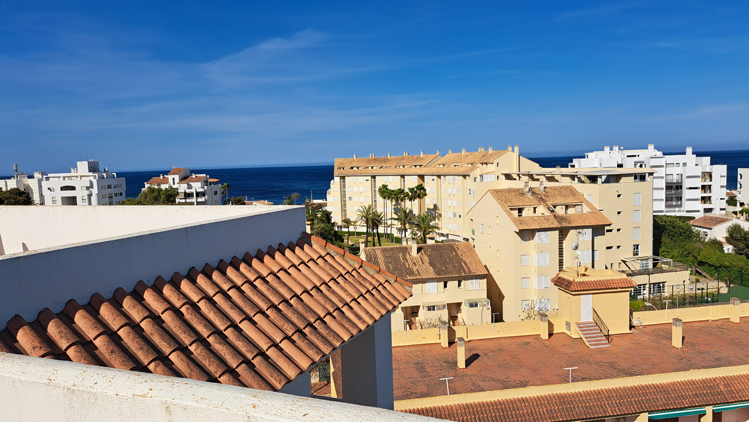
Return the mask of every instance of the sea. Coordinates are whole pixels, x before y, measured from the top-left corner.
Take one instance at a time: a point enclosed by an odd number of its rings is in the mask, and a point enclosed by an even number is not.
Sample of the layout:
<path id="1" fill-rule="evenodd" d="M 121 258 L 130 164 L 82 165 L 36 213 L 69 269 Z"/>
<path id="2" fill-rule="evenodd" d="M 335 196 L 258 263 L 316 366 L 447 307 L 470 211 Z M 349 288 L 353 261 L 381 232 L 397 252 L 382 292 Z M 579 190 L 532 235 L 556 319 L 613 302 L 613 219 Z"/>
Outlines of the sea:
<path id="1" fill-rule="evenodd" d="M 300 195 L 299 204 L 306 199 L 325 199 L 333 176 L 334 165 L 323 165 L 232 168 L 192 168 L 192 172 L 198 174 L 207 174 L 212 178 L 220 179 L 220 184 L 227 183 L 231 186 L 229 196 L 245 197 L 249 200 L 265 200 L 278 204 L 282 203 L 286 195 L 296 192 Z M 732 151 L 693 151 L 697 156 L 711 156 L 711 164 L 726 164 L 728 171 L 727 189 L 735 189 L 737 185 L 737 169 L 749 167 L 749 150 L 734 150 Z M 126 194 L 127 198 L 136 198 L 146 182 L 153 177 L 168 173 L 169 168 L 162 170 L 129 172 L 125 171 L 117 171 L 118 176 L 125 177 L 127 186 Z M 584 157 L 584 153 L 572 156 L 527 157 L 543 167 L 553 168 L 557 166 L 566 167 L 576 158 Z M 672 152 L 664 152 L 664 154 L 683 154 L 684 150 Z"/>

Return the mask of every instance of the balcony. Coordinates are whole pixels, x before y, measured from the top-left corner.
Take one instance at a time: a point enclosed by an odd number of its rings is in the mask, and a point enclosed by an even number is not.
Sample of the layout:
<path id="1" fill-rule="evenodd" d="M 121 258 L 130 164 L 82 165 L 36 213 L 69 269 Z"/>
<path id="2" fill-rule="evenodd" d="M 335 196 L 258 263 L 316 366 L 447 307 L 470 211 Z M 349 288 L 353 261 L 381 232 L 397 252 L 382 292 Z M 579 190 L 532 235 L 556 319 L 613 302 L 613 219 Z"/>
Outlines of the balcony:
<path id="1" fill-rule="evenodd" d="M 665 191 L 666 195 L 682 195 L 683 191 L 683 189 L 670 189 L 672 190 L 667 190 Z"/>
<path id="2" fill-rule="evenodd" d="M 625 258 L 621 261 L 624 261 L 626 268 L 620 271 L 630 277 L 645 275 L 649 275 L 674 272 L 688 271 L 689 267 L 685 264 L 677 262 L 657 256 L 643 256 L 639 257 Z"/>
<path id="3" fill-rule="evenodd" d="M 679 183 L 683 183 L 682 182 L 683 179 L 681 174 L 667 174 L 666 176 L 666 180 L 665 180 L 667 184 Z"/>
<path id="4" fill-rule="evenodd" d="M 680 201 L 667 201 L 666 200 L 665 205 L 667 208 L 679 208 L 682 206 L 682 202 Z"/>

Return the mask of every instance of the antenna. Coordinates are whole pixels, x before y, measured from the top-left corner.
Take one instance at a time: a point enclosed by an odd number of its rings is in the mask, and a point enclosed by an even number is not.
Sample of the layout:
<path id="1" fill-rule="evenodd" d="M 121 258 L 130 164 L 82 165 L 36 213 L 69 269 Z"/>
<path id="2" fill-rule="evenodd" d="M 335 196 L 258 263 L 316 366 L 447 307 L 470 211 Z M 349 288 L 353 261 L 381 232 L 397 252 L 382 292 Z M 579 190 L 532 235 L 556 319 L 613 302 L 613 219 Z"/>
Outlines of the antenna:
<path id="1" fill-rule="evenodd" d="M 447 395 L 450 395 L 449 386 L 449 380 L 452 379 L 453 379 L 453 377 L 449 377 L 447 378 L 440 378 L 440 380 L 444 380 L 446 383 L 447 391 Z"/>
<path id="2" fill-rule="evenodd" d="M 578 369 L 578 367 L 570 367 L 568 368 L 564 368 L 564 370 L 568 370 L 569 372 L 569 381 L 571 384 L 572 380 L 572 370 Z"/>

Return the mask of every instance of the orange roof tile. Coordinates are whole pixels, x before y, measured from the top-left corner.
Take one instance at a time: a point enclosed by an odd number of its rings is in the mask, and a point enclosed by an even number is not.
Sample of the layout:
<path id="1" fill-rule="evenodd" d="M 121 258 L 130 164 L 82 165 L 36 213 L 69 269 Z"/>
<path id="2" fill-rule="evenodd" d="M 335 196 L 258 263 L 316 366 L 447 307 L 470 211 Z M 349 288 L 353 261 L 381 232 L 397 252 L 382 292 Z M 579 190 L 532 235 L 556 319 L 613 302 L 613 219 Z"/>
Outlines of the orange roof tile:
<path id="1" fill-rule="evenodd" d="M 184 274 L 176 273 L 168 280 L 158 276 L 151 287 L 140 280 L 131 292 L 118 288 L 111 299 L 95 293 L 84 306 L 71 299 L 60 314 L 44 308 L 36 320 L 28 324 L 20 315 L 12 318 L 0 333 L 0 351 L 124 369 L 135 370 L 269 390 L 277 390 L 342 344 L 399 305 L 410 293 L 393 278 L 372 277 L 360 262 L 345 259 L 337 248 L 326 248 L 323 239 L 308 235 L 287 246 L 273 247 L 218 263 L 217 268 L 207 263 L 201 271 L 194 267 Z M 325 276 L 313 282 L 307 277 L 316 271 Z"/>
<path id="2" fill-rule="evenodd" d="M 170 175 L 179 175 L 180 172 L 186 169 L 184 168 L 179 168 L 173 167 L 173 169 L 167 174 Z"/>
<path id="3" fill-rule="evenodd" d="M 417 256 L 412 256 L 412 246 L 371 247 L 365 248 L 363 254 L 369 263 L 379 269 L 388 271 L 408 281 L 423 280 L 430 280 L 446 278 L 463 278 L 486 277 L 488 272 L 470 243 L 464 242 L 418 245 Z"/>
<path id="4" fill-rule="evenodd" d="M 404 410 L 404 412 L 454 421 L 478 421 L 547 422 L 578 420 L 598 420 L 647 412 L 651 413 L 730 403 L 744 402 L 749 400 L 749 374 L 639 385 L 578 392 L 548 394 L 540 396 L 532 396 Z"/>
<path id="5" fill-rule="evenodd" d="M 707 216 L 707 215 L 689 221 L 689 224 L 697 227 L 706 228 L 714 228 L 725 223 L 732 221 L 731 218 L 712 216 Z"/>
<path id="6" fill-rule="evenodd" d="M 148 184 L 158 185 L 163 184 L 168 184 L 169 182 L 168 178 L 166 177 L 154 177 L 145 183 Z"/>
<path id="7" fill-rule="evenodd" d="M 620 289 L 632 289 L 638 285 L 630 278 L 623 274 L 613 270 L 597 270 L 586 267 L 579 267 L 579 269 L 572 267 L 568 267 L 554 276 L 550 281 L 558 287 L 568 291 L 582 291 L 597 290 Z"/>
<path id="8" fill-rule="evenodd" d="M 186 178 L 178 182 L 179 184 L 183 184 L 193 182 L 200 182 L 207 178 L 207 176 L 205 175 L 194 175 Z"/>

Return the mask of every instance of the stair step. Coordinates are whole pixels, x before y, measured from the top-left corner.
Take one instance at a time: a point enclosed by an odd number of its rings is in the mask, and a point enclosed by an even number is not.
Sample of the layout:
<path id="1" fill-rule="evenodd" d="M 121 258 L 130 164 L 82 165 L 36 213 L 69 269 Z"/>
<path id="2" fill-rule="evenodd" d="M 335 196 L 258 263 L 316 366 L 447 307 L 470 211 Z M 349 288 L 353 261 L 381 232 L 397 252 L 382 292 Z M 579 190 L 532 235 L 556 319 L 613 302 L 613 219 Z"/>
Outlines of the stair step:
<path id="1" fill-rule="evenodd" d="M 600 345 L 591 345 L 588 347 L 592 349 L 595 348 L 599 348 L 610 347 L 610 344 L 604 344 Z"/>

